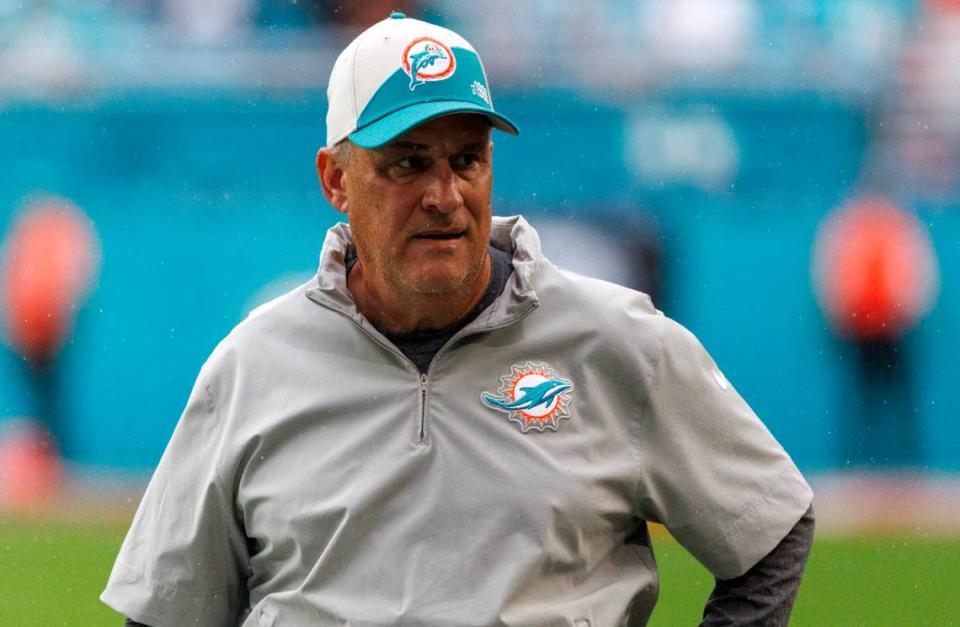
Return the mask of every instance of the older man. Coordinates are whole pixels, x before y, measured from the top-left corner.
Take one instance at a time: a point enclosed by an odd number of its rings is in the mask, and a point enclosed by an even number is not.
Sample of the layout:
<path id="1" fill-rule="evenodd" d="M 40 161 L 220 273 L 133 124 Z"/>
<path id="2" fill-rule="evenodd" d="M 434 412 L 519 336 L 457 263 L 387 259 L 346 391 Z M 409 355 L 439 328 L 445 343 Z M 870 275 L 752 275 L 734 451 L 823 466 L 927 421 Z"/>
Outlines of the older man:
<path id="1" fill-rule="evenodd" d="M 812 537 L 811 492 L 796 468 L 691 334 L 656 310 L 644 294 L 561 270 L 542 257 L 536 232 L 521 218 L 492 218 L 492 127 L 516 134 L 516 126 L 493 109 L 481 62 L 470 44 L 451 31 L 395 14 L 361 34 L 340 56 L 330 77 L 327 145 L 316 162 L 325 196 L 349 219 L 326 235 L 317 278 L 254 312 L 219 345 L 202 369 L 188 404 L 135 518 L 102 599 L 131 619 L 157 627 L 188 625 L 575 625 L 643 625 L 651 615 L 659 587 L 646 521 L 660 522 L 718 578 L 705 610 L 704 624 L 787 624 Z"/>

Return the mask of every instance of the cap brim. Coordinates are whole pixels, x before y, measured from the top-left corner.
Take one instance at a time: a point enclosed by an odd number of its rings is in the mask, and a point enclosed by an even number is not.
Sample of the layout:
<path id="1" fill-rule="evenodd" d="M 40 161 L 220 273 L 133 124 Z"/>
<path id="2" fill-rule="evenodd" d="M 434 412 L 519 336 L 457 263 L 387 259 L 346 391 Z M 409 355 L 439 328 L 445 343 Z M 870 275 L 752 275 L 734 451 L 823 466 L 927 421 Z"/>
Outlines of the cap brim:
<path id="1" fill-rule="evenodd" d="M 484 115 L 489 118 L 494 127 L 512 135 L 519 135 L 519 129 L 506 117 L 474 103 L 459 101 L 438 101 L 414 104 L 389 114 L 352 133 L 348 136 L 351 142 L 365 148 L 376 148 L 388 143 L 414 127 L 441 116 L 458 113 L 475 113 Z"/>

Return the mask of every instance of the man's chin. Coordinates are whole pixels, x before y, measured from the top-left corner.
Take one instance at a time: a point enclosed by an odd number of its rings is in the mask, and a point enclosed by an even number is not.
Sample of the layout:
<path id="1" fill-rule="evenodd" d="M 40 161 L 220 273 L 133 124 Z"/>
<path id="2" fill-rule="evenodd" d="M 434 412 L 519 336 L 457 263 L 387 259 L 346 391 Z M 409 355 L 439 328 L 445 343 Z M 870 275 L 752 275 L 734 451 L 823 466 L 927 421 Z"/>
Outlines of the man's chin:
<path id="1" fill-rule="evenodd" d="M 447 269 L 441 267 L 422 272 L 416 276 L 410 278 L 408 284 L 413 292 L 426 296 L 432 296 L 451 295 L 468 291 L 473 292 L 474 286 L 471 279 L 478 273 L 465 272 L 462 268 L 454 269 Z"/>
<path id="2" fill-rule="evenodd" d="M 479 287 L 477 283 L 481 278 L 484 260 L 468 258 L 463 253 L 454 255 L 422 255 L 408 261 L 402 274 L 406 287 L 414 293 L 426 296 L 456 295 L 463 296 L 465 291 L 469 296 L 475 294 Z"/>
<path id="3" fill-rule="evenodd" d="M 423 296 L 438 296 L 455 294 L 461 291 L 465 288 L 465 282 L 462 277 L 457 279 L 449 278 L 431 277 L 429 278 L 424 278 L 411 282 L 412 291 Z"/>

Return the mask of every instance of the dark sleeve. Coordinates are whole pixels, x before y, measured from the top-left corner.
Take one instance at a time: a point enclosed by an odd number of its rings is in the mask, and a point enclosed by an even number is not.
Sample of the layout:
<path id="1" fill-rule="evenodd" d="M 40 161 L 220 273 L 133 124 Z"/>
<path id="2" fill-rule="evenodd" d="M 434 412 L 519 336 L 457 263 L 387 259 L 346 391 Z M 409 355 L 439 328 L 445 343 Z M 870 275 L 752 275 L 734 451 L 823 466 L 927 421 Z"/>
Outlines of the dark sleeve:
<path id="1" fill-rule="evenodd" d="M 743 575 L 727 580 L 718 579 L 705 607 L 701 627 L 738 626 L 784 626 L 788 624 L 812 544 L 814 532 L 814 515 L 812 505 L 804 515 L 776 547 Z"/>
<path id="2" fill-rule="evenodd" d="M 124 627 L 148 627 L 148 626 L 138 622 L 132 620 L 128 618 L 126 618 L 125 622 Z"/>

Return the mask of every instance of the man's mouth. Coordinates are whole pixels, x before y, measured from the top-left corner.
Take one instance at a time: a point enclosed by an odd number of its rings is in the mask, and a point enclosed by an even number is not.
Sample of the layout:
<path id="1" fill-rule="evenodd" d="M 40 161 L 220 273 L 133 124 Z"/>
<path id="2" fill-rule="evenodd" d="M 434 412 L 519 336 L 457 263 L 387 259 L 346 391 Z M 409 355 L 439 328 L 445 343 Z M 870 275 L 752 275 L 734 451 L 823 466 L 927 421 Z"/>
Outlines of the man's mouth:
<path id="1" fill-rule="evenodd" d="M 457 230 L 455 231 L 430 231 L 418 234 L 413 237 L 416 239 L 445 240 L 451 240 L 459 238 L 465 235 L 465 231 L 461 230 Z"/>

